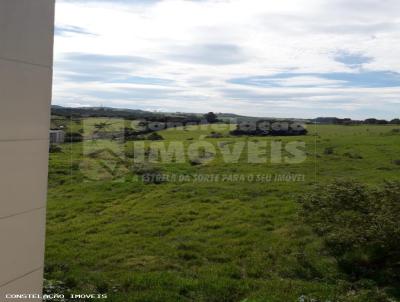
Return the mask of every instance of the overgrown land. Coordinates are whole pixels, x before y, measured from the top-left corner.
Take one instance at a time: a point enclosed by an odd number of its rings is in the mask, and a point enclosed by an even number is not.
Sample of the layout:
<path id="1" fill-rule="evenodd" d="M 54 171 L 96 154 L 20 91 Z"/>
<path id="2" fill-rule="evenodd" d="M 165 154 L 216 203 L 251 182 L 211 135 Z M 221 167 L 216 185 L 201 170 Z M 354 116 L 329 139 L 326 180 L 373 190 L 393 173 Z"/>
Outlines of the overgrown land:
<path id="1" fill-rule="evenodd" d="M 70 141 L 51 148 L 49 167 L 49 191 L 48 196 L 45 283 L 47 290 L 58 290 L 66 292 L 107 293 L 107 301 L 216 301 L 361 301 L 398 301 L 400 297 L 399 286 L 399 241 L 400 227 L 395 215 L 399 214 L 400 192 L 398 184 L 400 173 L 400 125 L 307 125 L 308 134 L 301 136 L 232 136 L 225 127 L 211 129 L 188 126 L 162 130 L 124 141 L 101 138 L 94 140 L 125 151 L 126 156 L 112 166 L 98 166 L 99 162 L 112 161 L 112 154 L 84 153 L 90 141 L 79 141 L 79 132 L 84 137 L 89 126 L 98 132 L 107 128 L 112 132 L 113 118 L 97 117 L 66 118 L 53 116 L 52 126 L 75 134 L 67 136 Z M 157 140 L 166 143 L 179 141 L 187 145 L 199 139 L 217 146 L 243 141 L 247 142 L 278 141 L 283 144 L 297 140 L 305 142 L 306 161 L 298 164 L 280 163 L 257 164 L 248 162 L 248 150 L 244 149 L 238 163 L 226 163 L 218 153 L 212 161 L 191 161 L 154 164 L 131 165 L 131 145 L 140 140 L 147 145 Z M 219 175 L 227 178 L 216 181 L 182 181 L 172 178 L 159 179 L 148 177 L 157 175 Z M 276 181 L 267 179 L 272 175 L 303 175 L 303 178 Z M 234 175 L 255 175 L 259 178 L 235 179 Z"/>

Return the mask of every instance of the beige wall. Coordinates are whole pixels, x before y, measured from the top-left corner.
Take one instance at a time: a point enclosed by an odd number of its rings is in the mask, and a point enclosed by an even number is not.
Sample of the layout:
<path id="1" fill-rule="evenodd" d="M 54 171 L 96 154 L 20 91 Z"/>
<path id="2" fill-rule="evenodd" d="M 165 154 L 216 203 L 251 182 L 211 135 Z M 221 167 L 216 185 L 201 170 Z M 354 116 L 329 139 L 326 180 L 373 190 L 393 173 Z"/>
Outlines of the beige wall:
<path id="1" fill-rule="evenodd" d="M 0 0 L 0 301 L 7 301 L 5 293 L 41 293 L 43 273 L 45 226 L 45 212 L 47 180 L 49 120 L 51 92 L 54 10 L 54 0 Z"/>

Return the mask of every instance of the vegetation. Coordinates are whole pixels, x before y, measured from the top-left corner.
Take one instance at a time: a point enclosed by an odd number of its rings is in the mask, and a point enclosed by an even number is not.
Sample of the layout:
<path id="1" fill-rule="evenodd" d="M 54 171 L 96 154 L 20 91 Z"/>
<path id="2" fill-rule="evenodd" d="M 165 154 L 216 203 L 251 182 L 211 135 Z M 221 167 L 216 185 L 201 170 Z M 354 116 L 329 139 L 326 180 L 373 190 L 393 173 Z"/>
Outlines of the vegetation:
<path id="1" fill-rule="evenodd" d="M 123 109 L 119 109 L 103 107 L 93 107 L 71 108 L 59 106 L 52 106 L 51 111 L 53 116 L 64 117 L 70 119 L 78 118 L 99 117 L 115 118 L 134 119 L 149 118 L 153 118 L 157 116 L 157 114 L 151 112 L 140 110 Z"/>
<path id="2" fill-rule="evenodd" d="M 209 138 L 222 138 L 223 136 L 223 134 L 218 132 L 213 131 L 206 137 Z"/>
<path id="3" fill-rule="evenodd" d="M 81 133 L 77 132 L 67 132 L 65 136 L 65 141 L 68 142 L 82 142 L 83 140 L 83 135 Z"/>
<path id="4" fill-rule="evenodd" d="M 393 285 L 400 289 L 400 225 L 399 221 L 400 213 L 400 182 L 387 182 L 380 189 L 370 188 L 355 181 L 337 181 L 309 195 L 302 200 L 302 215 L 307 222 L 323 240 L 327 248 L 336 259 L 340 267 L 349 275 L 350 279 L 357 281 L 368 279 L 372 280 L 381 285 Z"/>
<path id="5" fill-rule="evenodd" d="M 49 148 L 49 152 L 51 153 L 55 153 L 62 152 L 62 147 L 56 144 L 50 144 Z"/>
<path id="6" fill-rule="evenodd" d="M 236 142 L 267 142 L 278 141 L 284 145 L 300 139 L 306 143 L 306 160 L 299 164 L 248 164 L 249 150 L 245 148 L 237 163 L 225 163 L 220 152 L 211 157 L 207 152 L 200 153 L 199 157 L 183 162 L 133 164 L 132 147 L 138 141 L 98 140 L 62 144 L 63 152 L 50 154 L 45 278 L 47 286 L 61 288 L 65 291 L 107 293 L 110 301 L 246 301 L 250 302 L 307 301 L 353 301 L 364 302 L 397 301 L 400 295 L 396 290 L 398 238 L 398 186 L 391 182 L 399 180 L 400 166 L 393 163 L 400 158 L 400 137 L 392 132 L 395 127 L 390 125 L 309 125 L 307 135 L 295 137 L 285 136 L 233 136 L 224 124 L 214 124 L 213 129 L 189 126 L 156 131 L 165 139 L 160 143 L 137 137 L 145 145 L 180 141 L 186 146 L 199 141 L 214 145 L 216 149 L 233 148 Z M 88 136 L 86 130 L 95 131 L 94 125 L 111 119 L 91 117 L 80 120 L 63 120 L 64 126 L 74 133 L 84 128 L 82 136 Z M 337 220 L 330 222 L 328 229 L 318 230 L 318 225 L 329 218 L 318 205 L 330 207 Z M 107 131 L 122 131 L 124 126 L 135 131 L 141 127 L 136 120 L 128 125 L 111 124 Z M 305 180 L 281 181 L 287 176 L 302 174 Z M 91 146 L 102 145 L 107 152 L 88 152 Z M 302 210 L 306 204 L 315 215 L 315 221 Z M 338 194 L 344 190 L 353 197 L 334 198 Z M 345 183 L 332 183 L 333 179 L 355 179 Z M 334 147 L 333 154 L 325 154 L 324 149 Z M 331 248 L 331 239 L 338 243 L 337 250 Z M 362 211 L 356 201 L 366 204 Z M 315 196 L 305 198 L 303 203 L 296 202 L 304 196 Z M 384 254 L 388 260 L 378 265 Z M 213 131 L 223 137 L 210 137 Z M 383 255 L 375 254 L 378 248 L 383 250 Z M 339 208 L 342 203 L 349 211 Z"/>
<path id="7" fill-rule="evenodd" d="M 212 112 L 207 113 L 205 116 L 204 115 L 206 121 L 211 124 L 211 123 L 215 123 L 219 121 L 217 115 Z"/>
<path id="8" fill-rule="evenodd" d="M 320 117 L 309 121 L 309 122 L 320 124 L 327 124 L 348 125 L 363 125 L 361 124 L 370 125 L 389 125 L 389 124 L 393 125 L 400 124 L 400 119 L 396 118 L 397 119 L 387 120 L 371 118 L 370 118 L 363 120 L 353 120 L 349 118 L 344 118 L 342 119 L 334 117 Z"/>
<path id="9" fill-rule="evenodd" d="M 261 120 L 256 121 L 258 122 L 247 122 L 239 123 L 236 129 L 230 132 L 231 135 L 239 136 L 243 135 L 250 136 L 293 136 L 306 135 L 308 132 L 306 128 L 302 124 L 289 121 L 262 120 Z"/>
<path id="10" fill-rule="evenodd" d="M 334 154 L 334 147 L 328 146 L 330 147 L 326 147 L 324 150 L 324 154 L 326 155 L 330 155 Z"/>
<path id="11" fill-rule="evenodd" d="M 151 133 L 147 138 L 147 139 L 155 141 L 153 140 L 163 140 L 163 137 L 159 134 L 155 132 Z"/>
<path id="12" fill-rule="evenodd" d="M 227 113 L 219 113 L 217 114 L 210 112 L 204 115 L 199 114 L 177 113 L 163 113 L 146 111 L 142 110 L 122 109 L 103 107 L 91 107 L 73 108 L 58 106 L 52 106 L 51 110 L 52 116 L 56 116 L 60 118 L 73 119 L 88 118 L 92 117 L 99 118 L 121 118 L 129 120 L 142 120 L 164 122 L 181 122 L 186 123 L 193 122 L 198 123 L 205 119 L 208 123 L 226 122 L 257 122 L 260 118 Z M 365 124 L 366 125 L 390 125 L 400 124 L 400 119 L 396 118 L 389 121 L 389 120 L 370 118 L 363 120 L 353 120 L 349 118 L 323 117 L 318 117 L 318 118 L 307 120 L 305 119 L 301 121 L 313 124 L 357 125 Z"/>

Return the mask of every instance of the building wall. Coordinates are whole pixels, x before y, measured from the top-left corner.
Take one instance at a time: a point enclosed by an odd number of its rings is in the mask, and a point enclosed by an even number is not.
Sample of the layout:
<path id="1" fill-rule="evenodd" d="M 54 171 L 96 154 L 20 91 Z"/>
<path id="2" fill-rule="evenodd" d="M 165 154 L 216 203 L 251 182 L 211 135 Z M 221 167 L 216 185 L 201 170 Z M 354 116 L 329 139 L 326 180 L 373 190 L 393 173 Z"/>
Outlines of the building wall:
<path id="1" fill-rule="evenodd" d="M 59 131 L 52 131 L 54 130 L 50 131 L 49 136 L 50 144 L 57 144 L 64 143 L 65 139 L 65 132 L 63 131 L 57 130 Z"/>
<path id="2" fill-rule="evenodd" d="M 41 293 L 43 276 L 45 228 L 45 213 L 47 181 L 49 126 L 52 74 L 52 63 L 54 20 L 54 0 L 0 0 L 0 301 L 12 301 L 5 298 L 5 294 Z"/>

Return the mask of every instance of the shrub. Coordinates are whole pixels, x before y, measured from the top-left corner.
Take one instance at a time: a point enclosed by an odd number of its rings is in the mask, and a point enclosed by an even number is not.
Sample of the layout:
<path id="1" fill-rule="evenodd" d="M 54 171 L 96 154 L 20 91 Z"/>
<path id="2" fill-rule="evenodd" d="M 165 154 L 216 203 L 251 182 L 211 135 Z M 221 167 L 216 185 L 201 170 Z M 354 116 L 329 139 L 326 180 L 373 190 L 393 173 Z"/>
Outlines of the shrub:
<path id="1" fill-rule="evenodd" d="M 221 133 L 217 132 L 212 132 L 207 136 L 205 137 L 210 138 L 222 138 L 223 136 Z"/>
<path id="2" fill-rule="evenodd" d="M 334 154 L 334 147 L 328 147 L 324 149 L 324 154 L 326 155 L 330 155 Z"/>
<path id="3" fill-rule="evenodd" d="M 352 159 L 363 159 L 363 158 L 360 154 L 356 153 L 347 152 L 343 154 L 343 155 Z"/>
<path id="4" fill-rule="evenodd" d="M 397 160 L 393 160 L 393 164 L 398 165 L 400 165 L 400 159 L 395 159 Z"/>
<path id="5" fill-rule="evenodd" d="M 159 140 L 163 140 L 164 138 L 162 136 L 155 132 L 151 133 L 147 138 L 149 140 L 154 140 L 152 141 Z"/>
<path id="6" fill-rule="evenodd" d="M 57 153 L 62 152 L 62 147 L 58 145 L 54 144 L 50 144 L 49 149 L 49 153 Z"/>
<path id="7" fill-rule="evenodd" d="M 68 288 L 66 284 L 62 281 L 50 279 L 44 279 L 43 282 L 43 294 L 46 295 L 52 295 L 57 294 L 54 299 L 51 299 L 52 301 L 57 302 L 67 302 L 67 298 L 64 298 L 62 295 L 68 296 L 72 291 L 70 288 Z"/>
<path id="8" fill-rule="evenodd" d="M 67 132 L 65 136 L 65 142 L 82 142 L 83 140 L 83 135 L 81 133 L 77 132 Z"/>
<path id="9" fill-rule="evenodd" d="M 197 158 L 195 159 L 190 159 L 189 161 L 190 165 L 195 166 L 203 164 L 201 163 L 203 162 L 199 159 Z"/>
<path id="10" fill-rule="evenodd" d="M 337 181 L 324 188 L 320 188 L 317 192 L 304 197 L 301 202 L 302 206 L 301 215 L 306 223 L 310 225 L 317 234 L 322 237 L 328 250 L 337 260 L 341 268 L 352 277 L 356 279 L 363 278 L 373 279 L 380 283 L 400 282 L 400 182 L 387 182 L 381 189 L 373 189 L 353 181 Z"/>
<path id="11" fill-rule="evenodd" d="M 138 175 L 142 177 L 140 178 L 146 183 L 150 183 L 159 184 L 163 182 L 164 180 L 162 170 L 160 167 L 149 164 L 135 164 L 133 167 L 133 172 Z"/>
<path id="12" fill-rule="evenodd" d="M 123 130 L 123 137 L 125 141 L 131 141 L 142 140 L 146 139 L 145 134 L 148 133 L 148 130 L 139 131 L 129 127 L 125 127 Z"/>

